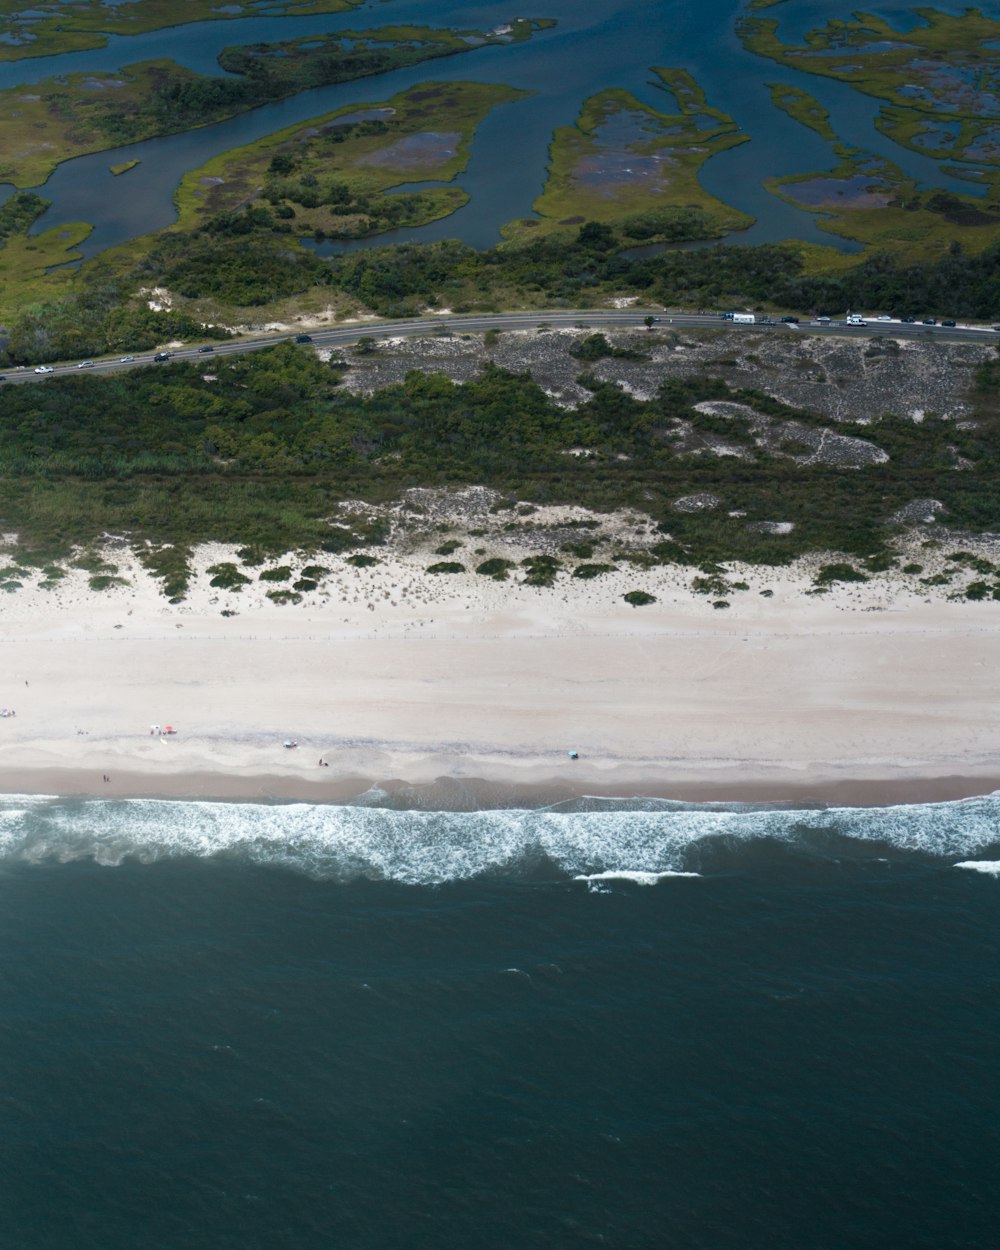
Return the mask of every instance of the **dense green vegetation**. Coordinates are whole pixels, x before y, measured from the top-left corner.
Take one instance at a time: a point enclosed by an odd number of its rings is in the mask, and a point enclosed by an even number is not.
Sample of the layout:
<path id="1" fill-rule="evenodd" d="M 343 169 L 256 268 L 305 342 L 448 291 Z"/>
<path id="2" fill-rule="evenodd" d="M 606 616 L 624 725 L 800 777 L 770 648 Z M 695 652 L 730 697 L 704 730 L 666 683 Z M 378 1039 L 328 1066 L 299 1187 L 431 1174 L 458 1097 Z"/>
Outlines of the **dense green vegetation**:
<path id="1" fill-rule="evenodd" d="M 919 316 L 930 314 L 1000 321 L 1000 243 L 967 257 L 957 243 L 941 261 L 907 265 L 883 253 L 826 275 L 810 273 L 801 246 L 793 244 L 709 248 L 633 258 L 621 254 L 620 239 L 606 224 L 587 223 L 569 240 L 539 238 L 526 245 L 479 251 L 456 242 L 366 250 L 325 259 L 297 246 L 293 240 L 252 222 L 246 234 L 204 231 L 164 235 L 156 248 L 129 272 L 96 265 L 70 296 L 37 305 L 12 319 L 0 344 L 0 357 L 6 363 L 28 363 L 143 348 L 171 339 L 225 334 L 200 328 L 183 310 L 155 313 L 129 298 L 136 285 L 163 285 L 193 298 L 215 295 L 236 303 L 265 303 L 317 287 L 353 299 L 385 316 L 407 316 L 444 303 L 458 312 L 516 307 L 601 307 L 611 294 L 633 293 L 651 305 L 712 308 L 732 305 L 834 314 L 853 307 Z M 951 197 L 941 193 L 923 198 L 927 209 L 945 216 L 955 210 Z"/>
<path id="2" fill-rule="evenodd" d="M 284 550 L 341 550 L 381 540 L 381 528 L 340 513 L 343 499 L 389 500 L 407 486 L 486 484 L 513 498 L 539 503 L 576 503 L 604 511 L 629 504 L 653 516 L 664 536 L 649 552 L 612 552 L 615 563 L 680 562 L 695 565 L 732 558 L 781 563 L 804 551 L 837 550 L 851 560 L 883 560 L 894 512 L 915 498 L 937 498 L 947 507 L 949 525 L 978 531 L 1000 526 L 1000 360 L 981 369 L 978 380 L 979 421 L 960 426 L 928 416 L 921 425 L 887 416 L 862 431 L 890 454 L 889 462 L 857 470 L 803 465 L 749 446 L 746 460 L 677 453 L 670 435 L 678 418 L 691 419 L 695 402 L 729 397 L 763 412 L 826 428 L 828 419 L 791 410 L 759 392 L 735 391 L 708 377 L 665 382 L 655 400 L 641 403 L 611 384 L 601 384 L 575 412 L 557 407 L 531 379 L 490 367 L 479 381 L 459 386 L 440 376 L 409 375 L 405 383 L 362 397 L 338 388 L 338 372 L 288 343 L 250 356 L 215 359 L 209 380 L 195 367 L 177 364 L 121 376 L 68 378 L 8 390 L 0 439 L 4 527 L 20 531 L 28 560 L 51 562 L 52 554 L 112 532 L 157 544 L 145 556 L 174 591 L 183 591 L 183 555 L 195 542 L 217 540 L 241 545 L 254 564 Z M 554 556 L 535 556 L 524 565 L 532 584 L 549 584 L 563 566 Z M 673 501 L 695 491 L 715 494 L 724 505 L 702 513 L 677 512 Z M 239 587 L 238 570 L 220 565 L 212 571 L 220 586 Z M 599 576 L 613 566 L 597 562 L 576 566 L 577 577 Z M 263 570 L 262 580 L 289 580 L 290 565 Z M 477 571 L 501 577 L 509 566 L 487 561 Z M 579 460 L 563 453 L 581 444 L 595 452 Z M 794 523 L 790 534 L 770 532 L 774 520 Z M 955 473 L 956 456 L 969 461 L 973 469 Z M 846 576 L 835 562 L 826 579 Z"/>

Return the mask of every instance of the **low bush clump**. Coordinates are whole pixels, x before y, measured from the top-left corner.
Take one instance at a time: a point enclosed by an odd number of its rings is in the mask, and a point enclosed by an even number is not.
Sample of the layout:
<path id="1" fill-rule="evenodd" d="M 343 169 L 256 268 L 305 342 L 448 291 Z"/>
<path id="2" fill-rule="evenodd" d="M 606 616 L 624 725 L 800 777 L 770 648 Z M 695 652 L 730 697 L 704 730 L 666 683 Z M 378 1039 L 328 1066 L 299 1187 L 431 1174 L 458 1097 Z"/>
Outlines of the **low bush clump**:
<path id="1" fill-rule="evenodd" d="M 346 563 L 358 568 L 369 567 L 379 563 L 378 558 L 363 554 L 356 554 L 346 558 Z"/>
<path id="2" fill-rule="evenodd" d="M 656 597 L 646 592 L 639 590 L 634 590 L 626 593 L 623 597 L 625 601 L 634 607 L 646 606 L 657 602 Z"/>
<path id="3" fill-rule="evenodd" d="M 274 568 L 263 570 L 259 576 L 259 580 L 269 582 L 276 582 L 287 581 L 291 579 L 292 573 L 290 566 L 279 566 Z"/>
<path id="4" fill-rule="evenodd" d="M 585 563 L 577 566 L 573 573 L 574 578 L 587 579 L 592 579 L 606 574 L 615 571 L 615 565 L 604 563 Z"/>
<path id="5" fill-rule="evenodd" d="M 458 562 L 453 562 L 446 561 L 436 563 L 428 567 L 426 571 L 433 574 L 453 574 L 465 572 L 465 566 Z"/>
<path id="6" fill-rule="evenodd" d="M 477 566 L 476 572 L 481 575 L 487 576 L 499 581 L 508 580 L 508 570 L 516 566 L 512 561 L 500 557 L 487 560 Z"/>
<path id="7" fill-rule="evenodd" d="M 821 567 L 814 580 L 815 584 L 819 586 L 828 585 L 835 582 L 864 582 L 868 580 L 865 574 L 849 563 L 831 563 Z"/>
<path id="8" fill-rule="evenodd" d="M 207 572 L 213 575 L 210 580 L 210 586 L 217 588 L 239 592 L 243 586 L 250 583 L 251 579 L 241 573 L 235 564 L 226 562 L 213 565 L 208 568 Z"/>
<path id="9" fill-rule="evenodd" d="M 524 581 L 525 585 L 545 587 L 553 585 L 556 577 L 561 569 L 561 564 L 556 558 L 548 555 L 541 555 L 524 558 L 521 563 L 528 571 Z"/>

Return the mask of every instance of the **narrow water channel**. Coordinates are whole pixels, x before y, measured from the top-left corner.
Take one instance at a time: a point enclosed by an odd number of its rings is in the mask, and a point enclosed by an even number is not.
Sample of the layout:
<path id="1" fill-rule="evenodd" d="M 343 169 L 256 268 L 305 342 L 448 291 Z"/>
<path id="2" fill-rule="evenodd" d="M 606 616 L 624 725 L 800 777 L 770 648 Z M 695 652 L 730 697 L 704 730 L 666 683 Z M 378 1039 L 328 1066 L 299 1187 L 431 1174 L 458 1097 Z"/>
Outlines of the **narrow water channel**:
<path id="1" fill-rule="evenodd" d="M 467 79 L 511 84 L 531 91 L 531 96 L 495 110 L 478 129 L 467 170 L 455 180 L 472 197 L 467 205 L 443 221 L 332 247 L 367 247 L 388 242 L 457 238 L 479 248 L 497 243 L 503 224 L 528 214 L 544 184 L 549 146 L 554 128 L 573 123 L 585 98 L 609 86 L 624 87 L 650 106 L 671 109 L 671 98 L 651 82 L 651 65 L 686 67 L 704 88 L 711 104 L 729 113 L 751 141 L 714 157 L 701 171 L 706 190 L 756 218 L 755 225 L 732 240 L 756 243 L 795 238 L 852 248 L 819 229 L 816 216 L 776 198 L 763 187 L 764 178 L 831 169 L 837 161 L 829 144 L 772 106 L 766 83 L 780 81 L 803 86 L 830 110 L 832 126 L 845 143 L 886 156 L 923 184 L 974 194 L 975 187 L 947 176 L 936 162 L 899 147 L 873 129 L 877 103 L 841 83 L 787 70 L 744 51 L 733 29 L 741 4 L 732 0 L 541 0 L 537 6 L 461 3 L 456 0 L 379 0 L 349 12 L 310 18 L 260 18 L 191 24 L 140 36 L 112 38 L 106 48 L 0 65 L 0 87 L 31 83 L 54 74 L 109 71 L 144 59 L 169 57 L 198 73 L 221 73 L 215 59 L 223 46 L 294 38 L 305 34 L 411 23 L 486 29 L 517 15 L 553 17 L 559 25 L 524 44 L 491 47 L 349 84 L 313 90 L 197 131 L 133 144 L 62 163 L 40 190 L 53 205 L 35 226 L 36 232 L 76 220 L 94 224 L 81 250 L 85 256 L 169 225 L 176 219 L 172 197 L 183 175 L 218 154 L 345 105 L 376 103 L 417 82 Z M 779 7 L 783 34 L 796 38 L 831 15 L 828 0 Z M 879 13 L 916 20 L 903 0 L 884 0 Z M 128 174 L 115 179 L 108 167 L 131 159 L 142 162 Z"/>

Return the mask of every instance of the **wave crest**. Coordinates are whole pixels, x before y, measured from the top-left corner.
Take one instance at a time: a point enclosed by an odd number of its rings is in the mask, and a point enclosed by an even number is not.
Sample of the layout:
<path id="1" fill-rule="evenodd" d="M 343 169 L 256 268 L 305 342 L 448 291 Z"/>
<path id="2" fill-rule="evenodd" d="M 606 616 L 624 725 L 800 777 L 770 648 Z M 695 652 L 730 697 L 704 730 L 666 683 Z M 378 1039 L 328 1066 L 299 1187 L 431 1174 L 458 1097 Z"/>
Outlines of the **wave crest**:
<path id="1" fill-rule="evenodd" d="M 144 862 L 183 857 L 237 856 L 254 863 L 278 865 L 319 877 L 347 880 L 358 877 L 423 885 L 552 867 L 572 877 L 624 877 L 643 882 L 694 870 L 703 850 L 764 840 L 794 843 L 824 834 L 934 855 L 969 858 L 999 841 L 1000 795 L 938 804 L 870 808 L 787 809 L 733 804 L 696 805 L 654 800 L 578 801 L 578 807 L 439 812 L 374 807 L 370 791 L 360 805 L 264 804 L 154 800 L 74 801 L 16 796 L 0 801 L 0 859 L 24 862 L 90 860 L 114 866 L 128 858 Z"/>

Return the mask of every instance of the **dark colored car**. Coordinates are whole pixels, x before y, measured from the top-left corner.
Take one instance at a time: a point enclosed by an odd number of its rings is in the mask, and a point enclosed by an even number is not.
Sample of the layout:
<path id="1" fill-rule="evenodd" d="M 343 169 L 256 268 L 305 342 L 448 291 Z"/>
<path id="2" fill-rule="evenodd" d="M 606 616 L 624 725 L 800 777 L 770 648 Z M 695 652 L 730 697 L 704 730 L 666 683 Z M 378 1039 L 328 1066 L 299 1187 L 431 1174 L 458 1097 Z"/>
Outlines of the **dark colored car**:
<path id="1" fill-rule="evenodd" d="M 799 324 L 799 317 L 788 315 L 790 316 L 783 316 L 781 319 L 782 322 L 788 324 Z"/>
<path id="2" fill-rule="evenodd" d="M 928 318 L 923 320 L 921 324 L 929 326 L 933 326 L 937 325 L 936 319 L 932 318 Z"/>
<path id="3" fill-rule="evenodd" d="M 210 345 L 205 345 L 198 349 L 199 354 L 203 354 L 210 353 L 214 352 L 214 347 Z"/>
<path id="4" fill-rule="evenodd" d="M 915 324 L 915 318 L 908 316 L 900 317 L 901 323 L 906 324 Z"/>
<path id="5" fill-rule="evenodd" d="M 171 352 L 161 352 L 154 355 L 153 360 L 157 362 L 162 362 L 171 359 Z"/>
<path id="6" fill-rule="evenodd" d="M 0 375 L 0 382 L 5 382 L 7 379 L 5 375 Z"/>
<path id="7" fill-rule="evenodd" d="M 727 320 L 733 320 L 735 314 L 731 312 L 725 312 L 720 314 L 720 319 Z"/>
<path id="8" fill-rule="evenodd" d="M 956 327 L 956 320 L 943 320 L 941 323 L 942 327 L 947 327 L 952 328 Z"/>
<path id="9" fill-rule="evenodd" d="M 294 341 L 296 343 L 310 343 L 313 341 L 311 336 L 307 334 L 300 334 L 295 336 Z"/>

